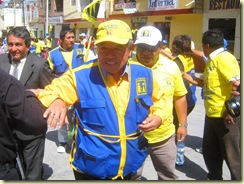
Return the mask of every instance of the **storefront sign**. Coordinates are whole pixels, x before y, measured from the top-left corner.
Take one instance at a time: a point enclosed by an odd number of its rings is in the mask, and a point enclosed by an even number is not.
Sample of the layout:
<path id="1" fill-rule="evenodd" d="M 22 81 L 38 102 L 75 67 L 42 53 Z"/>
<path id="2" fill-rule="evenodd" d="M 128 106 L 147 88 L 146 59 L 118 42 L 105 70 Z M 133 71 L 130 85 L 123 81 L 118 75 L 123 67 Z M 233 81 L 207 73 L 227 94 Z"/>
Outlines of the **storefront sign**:
<path id="1" fill-rule="evenodd" d="M 137 11 L 137 9 L 135 8 L 130 8 L 128 9 L 127 8 L 123 9 L 123 10 L 125 14 L 130 14 L 138 12 Z"/>
<path id="2" fill-rule="evenodd" d="M 240 0 L 210 0 L 209 3 L 209 10 L 220 10 L 235 9 L 240 9 Z"/>
<path id="3" fill-rule="evenodd" d="M 128 3 L 121 3 L 115 4 L 115 8 L 113 9 L 117 10 L 128 9 L 132 9 L 136 8 L 136 2 L 132 2 Z"/>
<path id="4" fill-rule="evenodd" d="M 59 24 L 63 23 L 63 17 L 62 16 L 59 16 L 55 17 L 48 17 L 48 20 L 49 24 Z M 46 21 L 46 17 L 40 17 L 39 20 L 38 24 L 39 23 L 40 24 L 44 24 Z"/>
<path id="5" fill-rule="evenodd" d="M 49 17 L 48 20 L 50 24 L 56 24 L 63 23 L 63 17 L 62 16 L 59 16 L 55 17 Z"/>
<path id="6" fill-rule="evenodd" d="M 149 11 L 162 10 L 177 9 L 178 7 L 178 0 L 148 0 L 148 9 Z"/>
<path id="7" fill-rule="evenodd" d="M 148 18 L 146 17 L 132 17 L 131 22 L 134 23 L 147 23 Z"/>
<path id="8" fill-rule="evenodd" d="M 26 5 L 30 5 L 38 2 L 36 1 L 38 0 L 25 0 L 22 2 Z"/>
<path id="9" fill-rule="evenodd" d="M 32 21 L 34 22 L 38 22 L 39 18 L 39 8 L 36 6 L 32 6 Z"/>

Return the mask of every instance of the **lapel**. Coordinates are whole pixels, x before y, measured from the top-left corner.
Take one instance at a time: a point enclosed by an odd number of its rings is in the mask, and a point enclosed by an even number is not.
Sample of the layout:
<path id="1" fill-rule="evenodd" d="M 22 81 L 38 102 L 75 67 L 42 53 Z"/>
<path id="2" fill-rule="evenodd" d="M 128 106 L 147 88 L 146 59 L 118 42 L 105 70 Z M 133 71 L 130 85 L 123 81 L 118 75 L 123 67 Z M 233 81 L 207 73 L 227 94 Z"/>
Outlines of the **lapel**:
<path id="1" fill-rule="evenodd" d="M 25 85 L 27 81 L 30 77 L 32 75 L 34 66 L 33 60 L 32 56 L 33 58 L 33 55 L 29 53 L 27 56 L 25 64 L 23 68 L 23 70 L 21 74 L 20 79 L 21 83 Z"/>
<path id="2" fill-rule="evenodd" d="M 6 54 L 5 58 L 8 58 L 6 59 L 1 60 L 1 61 L 0 65 L 3 70 L 8 73 L 10 72 L 11 62 L 11 58 L 10 54 Z"/>

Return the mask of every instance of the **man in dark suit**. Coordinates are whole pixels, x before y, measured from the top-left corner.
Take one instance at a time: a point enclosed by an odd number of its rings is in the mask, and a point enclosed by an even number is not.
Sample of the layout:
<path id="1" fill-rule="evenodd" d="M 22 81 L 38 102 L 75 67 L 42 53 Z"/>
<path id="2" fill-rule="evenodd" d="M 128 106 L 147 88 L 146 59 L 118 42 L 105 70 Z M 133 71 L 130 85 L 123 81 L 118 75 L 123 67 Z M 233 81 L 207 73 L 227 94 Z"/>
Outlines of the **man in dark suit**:
<path id="1" fill-rule="evenodd" d="M 31 41 L 30 35 L 27 29 L 22 27 L 16 27 L 9 31 L 7 37 L 8 51 L 10 52 L 7 54 L 2 54 L 0 58 L 0 66 L 3 70 L 12 75 L 16 78 L 28 89 L 44 88 L 48 84 L 50 84 L 54 76 L 52 70 L 50 69 L 48 61 L 33 54 L 29 52 Z M 18 150 L 22 160 L 26 179 L 29 180 L 41 180 L 43 176 L 43 170 L 42 163 L 44 155 L 45 137 L 45 133 L 40 136 L 32 135 L 27 136 L 18 131 L 15 131 L 17 143 L 18 143 Z"/>
<path id="2" fill-rule="evenodd" d="M 17 80 L 7 73 L 0 69 L 0 138 L 0 180 L 19 180 L 21 179 L 20 175 L 16 166 L 16 159 L 17 155 L 16 148 L 16 142 L 12 134 L 13 130 L 17 130 L 25 135 L 30 135 L 30 134 L 38 136 L 45 133 L 47 129 L 47 122 L 43 116 L 45 109 L 40 102 L 32 92 L 25 90 L 25 87 Z"/>

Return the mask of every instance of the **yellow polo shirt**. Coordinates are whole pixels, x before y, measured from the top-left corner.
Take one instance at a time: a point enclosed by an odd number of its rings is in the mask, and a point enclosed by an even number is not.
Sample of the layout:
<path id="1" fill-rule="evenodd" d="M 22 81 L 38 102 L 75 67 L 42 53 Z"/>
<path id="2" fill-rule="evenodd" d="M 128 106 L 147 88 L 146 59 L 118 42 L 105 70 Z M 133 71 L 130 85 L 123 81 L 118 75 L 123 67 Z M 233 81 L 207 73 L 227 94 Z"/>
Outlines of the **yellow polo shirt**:
<path id="1" fill-rule="evenodd" d="M 164 108 L 165 113 L 168 115 L 168 118 L 164 121 L 162 125 L 156 129 L 152 131 L 148 132 L 145 133 L 145 137 L 146 137 L 149 143 L 157 143 L 165 140 L 172 136 L 175 132 L 175 127 L 173 123 L 173 113 L 172 115 L 173 107 L 173 97 L 176 96 L 184 96 L 187 92 L 187 91 L 184 84 L 181 73 L 178 67 L 175 63 L 161 55 L 159 55 L 159 58 L 156 64 L 151 68 L 153 71 L 156 80 L 160 87 L 161 93 L 164 93 L 164 99 L 166 100 L 166 104 Z M 138 61 L 136 57 L 132 58 L 132 59 L 138 62 Z"/>
<path id="2" fill-rule="evenodd" d="M 238 63 L 235 57 L 230 53 L 226 51 L 223 51 L 223 49 L 219 49 L 215 51 L 213 52 L 215 53 L 211 53 L 209 61 L 206 64 L 203 75 L 204 81 L 204 102 L 207 116 L 210 117 L 222 117 L 226 109 L 224 104 L 226 100 L 230 99 L 230 94 L 232 89 L 232 85 L 230 81 L 230 79 L 237 77 L 240 77 L 240 68 Z"/>

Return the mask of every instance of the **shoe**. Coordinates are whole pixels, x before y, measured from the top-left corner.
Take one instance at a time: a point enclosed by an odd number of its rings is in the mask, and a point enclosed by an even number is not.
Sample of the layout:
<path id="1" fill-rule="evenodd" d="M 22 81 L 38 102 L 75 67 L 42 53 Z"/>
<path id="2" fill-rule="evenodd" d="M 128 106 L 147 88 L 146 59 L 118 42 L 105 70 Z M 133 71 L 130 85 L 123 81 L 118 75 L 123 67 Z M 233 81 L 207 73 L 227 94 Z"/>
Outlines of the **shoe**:
<path id="1" fill-rule="evenodd" d="M 60 142 L 62 143 L 59 143 L 59 145 L 57 149 L 58 154 L 59 153 L 63 153 L 66 152 L 66 148 L 68 147 L 68 144 L 64 142 Z"/>
<path id="2" fill-rule="evenodd" d="M 195 152 L 202 153 L 202 147 L 194 149 L 197 151 Z"/>

